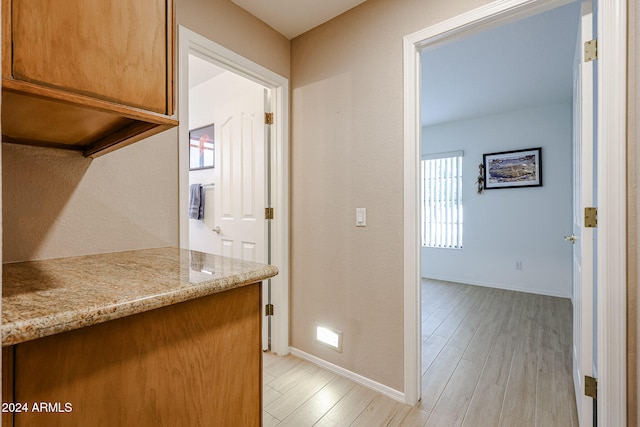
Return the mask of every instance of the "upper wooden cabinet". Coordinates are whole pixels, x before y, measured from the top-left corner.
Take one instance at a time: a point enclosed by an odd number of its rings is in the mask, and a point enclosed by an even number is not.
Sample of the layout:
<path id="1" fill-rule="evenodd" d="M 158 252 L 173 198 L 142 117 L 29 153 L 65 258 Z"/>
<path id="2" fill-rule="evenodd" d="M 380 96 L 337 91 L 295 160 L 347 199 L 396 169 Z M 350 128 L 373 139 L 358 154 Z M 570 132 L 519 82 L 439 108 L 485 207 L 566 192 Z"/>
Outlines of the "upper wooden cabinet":
<path id="1" fill-rule="evenodd" d="M 82 150 L 86 156 L 98 156 L 177 125 L 173 117 L 173 31 L 174 25 L 172 0 L 28 0 L 2 0 L 2 91 L 2 141 Z"/>

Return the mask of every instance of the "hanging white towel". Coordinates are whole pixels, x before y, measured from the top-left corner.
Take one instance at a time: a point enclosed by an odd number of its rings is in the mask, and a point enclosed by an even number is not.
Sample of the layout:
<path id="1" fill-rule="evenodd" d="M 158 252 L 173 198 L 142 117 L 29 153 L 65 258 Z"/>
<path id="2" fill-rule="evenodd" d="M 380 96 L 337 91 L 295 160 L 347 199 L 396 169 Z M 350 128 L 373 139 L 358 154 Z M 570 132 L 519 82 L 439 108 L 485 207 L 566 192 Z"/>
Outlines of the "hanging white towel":
<path id="1" fill-rule="evenodd" d="M 194 219 L 202 220 L 204 217 L 204 189 L 201 184 L 191 184 L 190 187 L 190 195 L 189 214 L 189 218 Z"/>

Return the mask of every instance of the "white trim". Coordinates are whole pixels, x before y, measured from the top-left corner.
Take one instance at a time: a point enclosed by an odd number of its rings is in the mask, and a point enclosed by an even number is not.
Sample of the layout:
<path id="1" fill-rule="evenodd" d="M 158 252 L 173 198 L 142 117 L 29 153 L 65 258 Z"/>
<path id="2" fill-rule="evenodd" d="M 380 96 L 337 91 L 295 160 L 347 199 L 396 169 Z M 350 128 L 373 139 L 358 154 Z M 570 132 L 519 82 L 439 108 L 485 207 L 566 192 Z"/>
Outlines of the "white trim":
<path id="1" fill-rule="evenodd" d="M 627 21 L 626 0 L 598 0 L 598 27 L 597 31 L 599 56 L 598 63 L 598 169 L 597 186 L 598 222 L 597 253 L 598 259 L 597 282 L 598 319 L 597 323 L 598 343 L 597 351 L 598 383 L 598 426 L 627 426 L 626 359 L 626 213 L 626 143 Z"/>
<path id="2" fill-rule="evenodd" d="M 193 54 L 244 77 L 248 78 L 272 90 L 272 105 L 274 110 L 275 122 L 271 156 L 272 202 L 275 212 L 275 218 L 272 222 L 271 263 L 279 268 L 279 274 L 271 279 L 274 314 L 272 318 L 272 351 L 280 355 L 288 355 L 289 347 L 289 116 L 289 83 L 287 79 L 180 25 L 178 31 L 179 48 L 178 52 L 179 70 L 178 113 L 180 124 L 178 128 L 179 190 L 179 207 L 188 205 L 188 126 L 188 82 L 188 55 Z M 188 220 L 185 209 L 179 209 L 179 237 L 180 247 L 188 248 Z"/>
<path id="3" fill-rule="evenodd" d="M 599 194 L 598 281 L 601 285 L 598 296 L 600 314 L 598 318 L 600 385 L 598 404 L 598 417 L 601 425 L 626 425 L 626 212 L 625 208 L 626 192 L 625 169 L 626 153 L 626 0 L 597 0 L 599 11 L 599 76 L 600 92 L 598 116 L 599 134 L 598 190 Z M 404 321 L 404 390 L 406 403 L 415 405 L 420 396 L 420 286 L 418 230 L 418 175 L 420 130 L 419 121 L 420 65 L 419 52 L 422 48 L 449 41 L 455 38 L 568 4 L 572 0 L 499 0 L 407 36 L 403 39 L 404 65 Z"/>
<path id="4" fill-rule="evenodd" d="M 420 321 L 421 289 L 419 285 L 420 271 L 420 228 L 419 195 L 420 125 L 420 62 L 417 44 L 425 39 L 408 36 L 403 39 L 404 57 L 404 271 L 404 386 L 405 404 L 414 405 L 421 399 L 421 325 Z"/>
<path id="5" fill-rule="evenodd" d="M 317 357 L 295 348 L 291 347 L 290 350 L 291 354 L 295 356 L 308 361 L 332 372 L 349 379 L 363 386 L 385 395 L 401 403 L 405 403 L 405 397 L 403 393 L 385 385 L 348 370 Z"/>
<path id="6" fill-rule="evenodd" d="M 459 279 L 454 277 L 431 275 L 427 277 L 423 276 L 422 278 L 427 279 L 439 280 L 444 281 L 483 287 L 505 290 L 521 292 L 539 295 L 548 296 L 571 299 L 572 297 L 571 293 L 567 294 L 556 292 L 542 292 L 538 289 L 532 288 L 527 288 L 515 287 L 511 285 L 477 280 Z"/>

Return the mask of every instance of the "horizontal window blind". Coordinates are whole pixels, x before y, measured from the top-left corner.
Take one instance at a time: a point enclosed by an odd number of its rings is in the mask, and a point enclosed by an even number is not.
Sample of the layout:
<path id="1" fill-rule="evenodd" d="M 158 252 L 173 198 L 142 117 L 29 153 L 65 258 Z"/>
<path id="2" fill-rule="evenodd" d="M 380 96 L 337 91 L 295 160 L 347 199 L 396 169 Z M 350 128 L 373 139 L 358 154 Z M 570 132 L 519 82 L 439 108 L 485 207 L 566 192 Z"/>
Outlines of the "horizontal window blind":
<path id="1" fill-rule="evenodd" d="M 423 246 L 438 248 L 462 248 L 463 205 L 462 200 L 462 152 L 454 152 L 423 156 L 421 164 L 422 188 L 422 242 Z"/>

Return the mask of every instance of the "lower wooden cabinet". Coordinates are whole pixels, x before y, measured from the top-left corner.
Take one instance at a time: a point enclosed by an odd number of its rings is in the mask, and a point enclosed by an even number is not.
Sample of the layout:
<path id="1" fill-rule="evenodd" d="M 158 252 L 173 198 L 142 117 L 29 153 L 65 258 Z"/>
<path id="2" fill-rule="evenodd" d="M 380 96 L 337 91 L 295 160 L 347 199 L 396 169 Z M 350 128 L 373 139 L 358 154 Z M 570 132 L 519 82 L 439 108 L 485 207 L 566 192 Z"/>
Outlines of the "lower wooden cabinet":
<path id="1" fill-rule="evenodd" d="M 56 335 L 3 348 L 3 409 L 14 409 L 13 413 L 3 413 L 3 425 L 30 426 L 258 426 L 262 423 L 261 283 L 257 283 L 216 294 L 112 321 Z"/>

